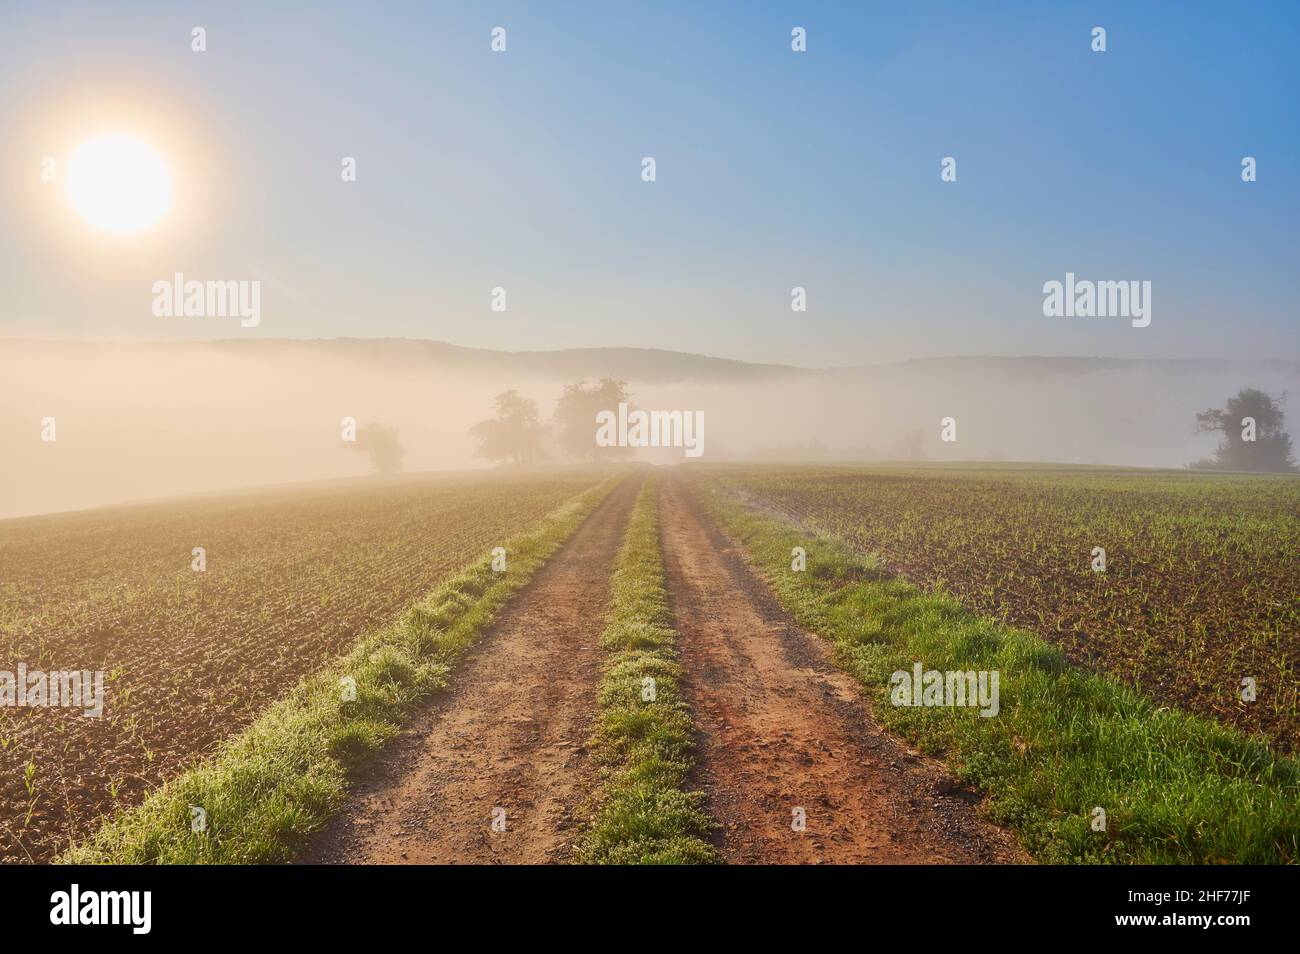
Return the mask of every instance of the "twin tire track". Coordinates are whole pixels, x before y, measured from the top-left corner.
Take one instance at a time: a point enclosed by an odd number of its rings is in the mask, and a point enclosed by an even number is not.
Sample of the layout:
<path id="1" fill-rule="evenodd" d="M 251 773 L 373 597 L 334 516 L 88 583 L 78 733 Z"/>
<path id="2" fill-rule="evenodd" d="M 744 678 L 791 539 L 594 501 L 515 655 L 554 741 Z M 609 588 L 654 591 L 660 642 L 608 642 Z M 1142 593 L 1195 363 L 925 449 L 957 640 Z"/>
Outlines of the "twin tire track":
<path id="1" fill-rule="evenodd" d="M 988 862 L 1024 860 L 1009 835 L 979 818 L 969 800 L 953 792 L 937 766 L 917 758 L 885 734 L 871 718 L 856 683 L 831 665 L 819 640 L 798 630 L 701 510 L 681 478 L 660 479 L 660 536 L 688 695 L 698 731 L 697 786 L 706 793 L 706 809 L 720 824 L 717 844 L 725 860 L 744 863 Z M 596 692 L 605 655 L 599 647 L 615 561 L 641 481 L 635 478 L 616 489 L 546 564 L 452 675 L 452 687 L 416 717 L 356 785 L 343 812 L 319 834 L 301 860 L 308 863 L 552 863 L 568 861 L 582 820 L 577 814 L 597 783 L 597 770 L 586 749 L 597 707 Z M 493 809 L 505 809 L 506 831 L 492 831 Z M 806 830 L 791 828 L 795 807 L 804 811 Z"/>
<path id="2" fill-rule="evenodd" d="M 343 813 L 320 833 L 303 860 L 308 863 L 402 864 L 407 863 L 541 863 L 566 861 L 578 830 L 574 813 L 591 786 L 595 769 L 586 751 L 604 654 L 599 645 L 614 563 L 641 480 L 626 480 L 603 501 L 505 609 L 451 676 L 451 685 L 389 745 L 353 792 Z M 493 809 L 505 809 L 505 832 L 492 831 Z"/>
<path id="3" fill-rule="evenodd" d="M 980 863 L 1023 860 L 1010 835 L 981 819 L 936 763 L 924 761 L 884 732 L 870 715 L 857 682 L 834 666 L 823 640 L 800 630 L 708 517 L 681 479 L 665 481 L 661 503 L 661 543 L 690 701 L 699 737 L 699 785 L 707 793 L 709 813 L 722 827 L 720 850 L 725 860 L 736 863 Z"/>

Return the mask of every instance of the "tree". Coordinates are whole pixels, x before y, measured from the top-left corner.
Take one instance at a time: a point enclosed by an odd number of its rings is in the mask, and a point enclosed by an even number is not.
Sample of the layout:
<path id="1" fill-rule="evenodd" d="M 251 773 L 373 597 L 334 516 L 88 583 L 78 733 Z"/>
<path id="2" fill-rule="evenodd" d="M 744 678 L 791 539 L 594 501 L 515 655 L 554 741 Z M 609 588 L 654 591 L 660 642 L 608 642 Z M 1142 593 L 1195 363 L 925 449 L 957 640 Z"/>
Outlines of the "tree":
<path id="1" fill-rule="evenodd" d="M 589 388 L 583 382 L 567 385 L 559 399 L 553 416 L 561 447 L 572 456 L 595 461 L 631 455 L 632 447 L 601 447 L 596 443 L 597 413 L 607 410 L 617 414 L 619 403 L 628 403 L 627 383 L 606 377 Z"/>
<path id="2" fill-rule="evenodd" d="M 541 442 L 544 431 L 535 400 L 524 397 L 513 389 L 497 395 L 495 402 L 495 418 L 482 421 L 472 426 L 468 431 L 479 443 L 476 455 L 492 461 L 505 460 L 518 464 L 530 464 L 546 456 Z"/>
<path id="3" fill-rule="evenodd" d="M 356 440 L 348 445 L 355 450 L 367 452 L 370 456 L 371 467 L 377 474 L 386 475 L 400 472 L 406 451 L 400 442 L 397 426 L 388 427 L 372 422 L 358 429 Z"/>
<path id="4" fill-rule="evenodd" d="M 1223 409 L 1208 409 L 1196 415 L 1197 433 L 1223 432 L 1224 437 L 1212 458 L 1195 462 L 1189 466 L 1194 468 L 1276 473 L 1297 472 L 1297 467 L 1292 455 L 1291 437 L 1283 430 L 1284 414 L 1282 407 L 1285 397 L 1275 398 L 1256 388 L 1243 388 L 1237 395 L 1229 399 Z"/>
<path id="5" fill-rule="evenodd" d="M 911 427 L 896 443 L 896 454 L 900 460 L 923 460 L 927 459 L 922 431 L 917 427 Z"/>

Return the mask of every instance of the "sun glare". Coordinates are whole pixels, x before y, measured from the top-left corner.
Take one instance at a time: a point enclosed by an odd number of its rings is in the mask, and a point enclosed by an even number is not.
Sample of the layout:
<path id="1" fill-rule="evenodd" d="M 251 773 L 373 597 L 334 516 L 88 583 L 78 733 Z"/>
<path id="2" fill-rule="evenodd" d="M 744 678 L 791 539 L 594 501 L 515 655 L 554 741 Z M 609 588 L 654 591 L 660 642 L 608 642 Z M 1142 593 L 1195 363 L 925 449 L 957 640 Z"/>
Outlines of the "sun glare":
<path id="1" fill-rule="evenodd" d="M 115 234 L 128 234 L 141 231 L 153 225 L 167 212 L 171 202 L 172 180 L 164 162 L 150 146 L 128 135 L 118 133 L 97 137 L 78 146 L 69 157 L 66 172 L 66 192 L 73 206 L 85 221 L 98 229 Z"/>

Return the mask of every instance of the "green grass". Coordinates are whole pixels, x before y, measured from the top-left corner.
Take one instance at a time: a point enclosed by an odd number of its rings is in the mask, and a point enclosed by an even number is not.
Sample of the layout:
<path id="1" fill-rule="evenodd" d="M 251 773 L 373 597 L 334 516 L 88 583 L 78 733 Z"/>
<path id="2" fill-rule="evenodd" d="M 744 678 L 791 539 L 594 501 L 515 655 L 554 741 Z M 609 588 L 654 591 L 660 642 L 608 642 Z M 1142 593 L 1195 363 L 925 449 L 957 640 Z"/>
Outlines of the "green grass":
<path id="1" fill-rule="evenodd" d="M 644 483 L 633 510 L 613 578 L 609 622 L 600 640 L 610 656 L 599 691 L 599 708 L 593 750 L 606 769 L 593 820 L 580 838 L 573 860 L 590 864 L 682 864 L 715 863 L 720 859 L 708 839 L 714 826 L 700 809 L 701 794 L 684 789 L 693 763 L 692 720 L 680 688 L 681 669 L 674 646 L 676 638 L 667 601 L 659 546 L 656 480 L 652 475 Z M 649 680 L 653 680 L 653 701 L 646 699 Z"/>
<path id="2" fill-rule="evenodd" d="M 623 478 L 608 479 L 552 512 L 535 529 L 507 541 L 507 572 L 493 573 L 488 553 L 409 608 L 397 621 L 361 638 L 347 656 L 307 678 L 213 756 L 161 786 L 140 805 L 107 822 L 90 840 L 69 850 L 60 861 L 85 864 L 200 863 L 272 863 L 290 860 L 314 831 L 343 806 L 350 779 L 397 730 L 413 704 L 445 687 L 450 670 L 516 593 Z M 191 831 L 191 805 L 206 811 L 207 831 Z M 355 680 L 355 701 L 344 701 L 344 677 Z"/>
<path id="3" fill-rule="evenodd" d="M 985 808 L 992 819 L 1012 828 L 1038 860 L 1055 863 L 1293 863 L 1300 859 L 1300 766 L 1236 731 L 1206 718 L 1163 707 L 1112 680 L 1073 669 L 1057 649 L 1032 634 L 975 615 L 941 591 L 928 593 L 899 578 L 837 538 L 813 535 L 792 523 L 750 510 L 729 496 L 705 485 L 700 493 L 727 531 L 743 545 L 780 600 L 802 626 L 831 640 L 839 664 L 865 684 L 878 719 L 925 751 L 944 756 L 960 780 L 987 793 Z M 917 660 L 927 669 L 1000 671 L 1000 715 L 984 719 L 976 709 L 895 707 L 889 702 L 889 678 L 895 670 L 909 670 Z M 791 549 L 799 545 L 807 550 L 807 572 L 791 572 Z M 1107 831 L 1094 832 L 1089 825 L 1094 807 L 1106 809 Z"/>

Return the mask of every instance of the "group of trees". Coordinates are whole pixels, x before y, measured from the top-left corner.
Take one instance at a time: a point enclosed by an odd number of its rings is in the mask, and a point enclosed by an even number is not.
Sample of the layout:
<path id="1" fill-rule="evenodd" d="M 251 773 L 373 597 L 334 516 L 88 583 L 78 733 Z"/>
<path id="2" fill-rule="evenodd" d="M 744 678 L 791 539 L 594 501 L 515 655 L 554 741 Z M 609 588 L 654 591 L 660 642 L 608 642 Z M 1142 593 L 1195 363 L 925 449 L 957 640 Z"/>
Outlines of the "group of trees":
<path id="1" fill-rule="evenodd" d="M 498 395 L 495 400 L 495 417 L 479 422 L 470 428 L 468 433 L 480 443 L 476 455 L 486 459 L 521 464 L 532 464 L 546 457 L 543 441 L 545 431 L 536 402 L 511 389 Z"/>
<path id="2" fill-rule="evenodd" d="M 547 458 L 551 438 L 565 456 L 595 461 L 627 456 L 632 450 L 622 447 L 599 447 L 595 439 L 597 413 L 602 410 L 613 410 L 629 400 L 626 382 L 603 377 L 594 386 L 581 382 L 565 386 L 549 422 L 542 419 L 536 402 L 512 389 L 497 395 L 494 402 L 494 416 L 472 426 L 468 432 L 478 443 L 476 455 L 485 459 L 523 465 L 535 464 Z M 397 427 L 372 422 L 356 429 L 355 439 L 349 439 L 344 445 L 369 456 L 372 470 L 379 475 L 395 474 L 401 470 L 406 451 L 400 440 Z"/>
<path id="3" fill-rule="evenodd" d="M 1191 468 L 1269 473 L 1292 473 L 1298 470 L 1292 451 L 1292 439 L 1283 429 L 1284 413 L 1281 406 L 1286 397 L 1276 398 L 1256 388 L 1244 388 L 1221 409 L 1211 408 L 1196 414 L 1197 433 L 1223 433 L 1223 438 L 1213 456 L 1190 464 Z"/>
<path id="4" fill-rule="evenodd" d="M 628 447 L 599 447 L 595 440 L 596 414 L 602 410 L 613 410 L 628 400 L 627 383 L 604 377 L 591 387 L 582 382 L 565 386 L 549 422 L 543 421 L 536 402 L 511 389 L 496 396 L 494 417 L 476 423 L 468 432 L 478 441 L 477 457 L 529 466 L 546 458 L 549 439 L 568 457 L 597 461 L 628 455 Z M 1222 433 L 1223 438 L 1213 456 L 1188 465 L 1195 469 L 1277 473 L 1293 473 L 1299 470 L 1294 459 L 1291 437 L 1284 430 L 1283 396 L 1278 399 L 1256 388 L 1244 388 L 1221 408 L 1210 408 L 1196 415 L 1197 433 Z M 351 447 L 370 455 L 372 468 L 381 475 L 400 471 L 405 453 L 396 428 L 372 423 L 360 429 Z M 919 432 L 906 436 L 899 444 L 899 453 L 908 458 L 924 458 Z"/>
<path id="5" fill-rule="evenodd" d="M 395 474 L 401 470 L 406 451 L 399 438 L 397 426 L 387 427 L 379 423 L 371 422 L 357 429 L 355 440 L 347 442 L 345 446 L 369 454 L 372 470 L 381 475 Z"/>
<path id="6" fill-rule="evenodd" d="M 1274 397 L 1257 388 L 1243 388 L 1221 408 L 1211 408 L 1196 414 L 1196 433 L 1220 433 L 1224 436 L 1213 456 L 1196 461 L 1187 466 L 1192 469 L 1266 473 L 1294 473 L 1300 471 L 1293 457 L 1292 440 L 1284 429 L 1284 412 L 1282 408 L 1286 395 Z M 901 460 L 926 460 L 922 433 L 914 428 L 897 441 L 896 452 Z M 990 459 L 1004 459 L 999 452 Z"/>
<path id="7" fill-rule="evenodd" d="M 495 416 L 474 425 L 469 432 L 478 442 L 477 455 L 488 460 L 524 464 L 536 463 L 546 457 L 549 438 L 553 437 L 561 452 L 570 457 L 595 461 L 628 455 L 629 448 L 597 446 L 595 439 L 596 415 L 600 410 L 615 410 L 620 403 L 628 402 L 627 383 L 610 378 L 603 378 L 590 387 L 584 382 L 566 385 L 558 400 L 550 422 L 543 421 L 536 402 L 514 390 L 504 392 L 495 398 Z"/>
<path id="8" fill-rule="evenodd" d="M 627 382 L 603 378 L 589 387 L 584 381 L 565 386 L 549 421 L 543 421 L 535 401 L 514 390 L 502 391 L 494 402 L 494 416 L 473 426 L 468 432 L 478 442 L 477 455 L 488 460 L 507 461 L 512 464 L 534 464 L 546 459 L 551 437 L 566 457 L 587 460 L 608 460 L 631 454 L 629 447 L 599 447 L 595 441 L 595 416 L 600 411 L 612 411 L 629 400 Z M 355 436 L 344 445 L 369 456 L 371 470 L 380 475 L 398 473 L 407 454 L 396 428 L 372 422 L 356 430 Z"/>

